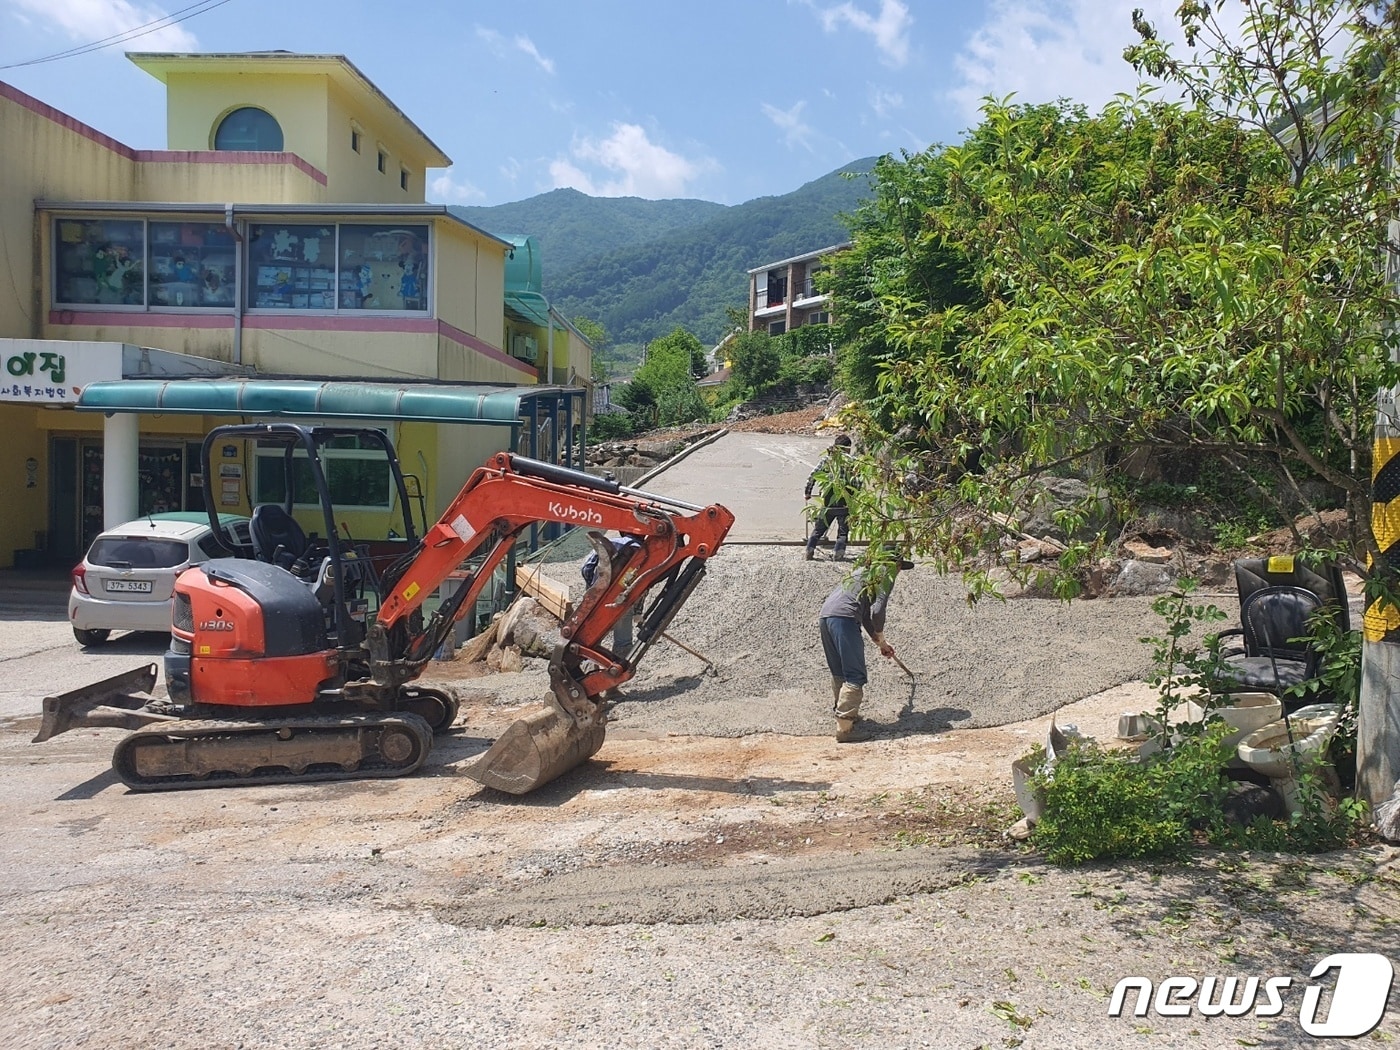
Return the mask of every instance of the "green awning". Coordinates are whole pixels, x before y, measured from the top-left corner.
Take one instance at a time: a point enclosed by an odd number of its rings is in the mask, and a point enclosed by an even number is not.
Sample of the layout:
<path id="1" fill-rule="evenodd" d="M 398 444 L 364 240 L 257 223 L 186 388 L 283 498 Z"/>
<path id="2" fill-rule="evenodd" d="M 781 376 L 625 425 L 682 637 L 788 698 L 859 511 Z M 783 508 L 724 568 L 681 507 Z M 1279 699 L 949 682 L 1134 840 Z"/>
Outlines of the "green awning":
<path id="1" fill-rule="evenodd" d="M 517 314 L 524 320 L 540 327 L 549 327 L 549 302 L 544 296 L 536 292 L 508 289 L 505 293 L 506 309 Z"/>
<path id="2" fill-rule="evenodd" d="M 495 425 L 517 425 L 523 401 L 581 395 L 581 389 L 552 387 L 498 387 L 304 380 L 300 379 L 198 380 L 131 380 L 94 382 L 83 388 L 76 408 L 92 411 L 252 416 L 398 420 Z"/>

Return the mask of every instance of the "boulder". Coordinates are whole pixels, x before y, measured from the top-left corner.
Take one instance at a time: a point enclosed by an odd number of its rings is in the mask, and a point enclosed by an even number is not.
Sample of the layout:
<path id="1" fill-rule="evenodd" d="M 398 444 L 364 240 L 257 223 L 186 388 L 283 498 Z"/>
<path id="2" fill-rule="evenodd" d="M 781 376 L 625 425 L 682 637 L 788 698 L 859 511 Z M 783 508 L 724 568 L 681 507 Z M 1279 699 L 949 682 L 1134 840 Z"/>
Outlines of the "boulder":
<path id="1" fill-rule="evenodd" d="M 1176 584 L 1177 575 L 1169 566 L 1131 559 L 1124 562 L 1110 586 L 1108 593 L 1112 596 L 1138 596 L 1164 593 L 1171 590 Z"/>

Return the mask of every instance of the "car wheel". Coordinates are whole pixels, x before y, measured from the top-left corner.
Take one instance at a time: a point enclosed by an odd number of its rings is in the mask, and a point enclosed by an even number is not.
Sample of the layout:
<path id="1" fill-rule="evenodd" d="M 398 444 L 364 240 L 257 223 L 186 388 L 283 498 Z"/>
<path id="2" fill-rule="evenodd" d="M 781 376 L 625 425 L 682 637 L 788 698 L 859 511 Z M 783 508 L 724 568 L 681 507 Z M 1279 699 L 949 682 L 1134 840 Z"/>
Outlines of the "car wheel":
<path id="1" fill-rule="evenodd" d="M 106 642 L 111 632 L 107 629 L 97 629 L 87 630 L 74 628 L 74 635 L 79 644 L 86 647 L 98 646 Z"/>

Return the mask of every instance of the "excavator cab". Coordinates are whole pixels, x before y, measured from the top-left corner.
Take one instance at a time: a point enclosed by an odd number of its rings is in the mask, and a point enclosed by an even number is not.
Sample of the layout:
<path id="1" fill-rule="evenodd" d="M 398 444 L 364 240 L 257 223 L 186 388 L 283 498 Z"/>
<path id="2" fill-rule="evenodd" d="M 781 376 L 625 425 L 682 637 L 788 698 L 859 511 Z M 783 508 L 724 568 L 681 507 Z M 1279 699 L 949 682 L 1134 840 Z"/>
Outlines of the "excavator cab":
<path id="1" fill-rule="evenodd" d="M 362 642 L 367 621 L 378 607 L 380 600 L 376 560 L 383 565 L 413 547 L 417 537 L 408 485 L 394 448 L 383 431 L 370 428 L 310 427 L 289 423 L 220 426 L 206 435 L 201 454 L 204 477 L 214 479 L 228 459 L 249 464 L 250 543 L 241 543 L 219 520 L 213 497 L 206 501 L 215 538 L 233 557 L 254 559 L 284 569 L 313 588 L 326 613 L 328 637 L 345 649 Z M 349 525 L 345 507 L 356 507 L 355 515 L 379 526 L 356 537 Z M 382 505 L 383 513 L 366 512 L 361 508 Z"/>

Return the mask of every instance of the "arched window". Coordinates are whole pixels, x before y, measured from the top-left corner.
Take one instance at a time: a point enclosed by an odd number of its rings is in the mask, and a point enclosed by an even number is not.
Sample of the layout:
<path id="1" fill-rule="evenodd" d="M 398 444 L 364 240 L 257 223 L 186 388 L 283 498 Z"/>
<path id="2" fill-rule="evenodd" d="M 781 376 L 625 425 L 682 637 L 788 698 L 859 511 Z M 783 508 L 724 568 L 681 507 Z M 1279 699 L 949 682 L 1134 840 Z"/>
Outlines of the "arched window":
<path id="1" fill-rule="evenodd" d="M 275 118 L 263 110 L 251 107 L 244 107 L 233 111 L 221 121 L 215 133 L 214 146 L 215 150 L 266 151 L 283 151 L 283 132 Z"/>

